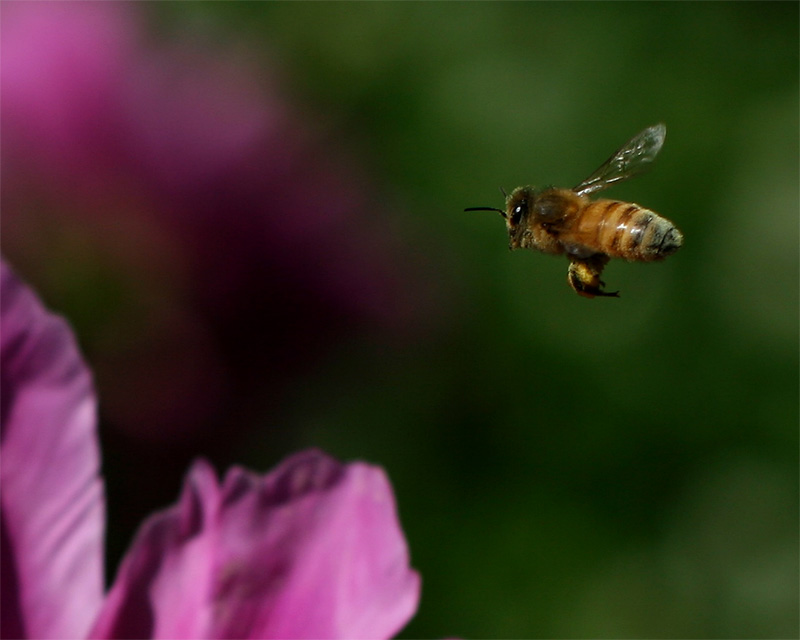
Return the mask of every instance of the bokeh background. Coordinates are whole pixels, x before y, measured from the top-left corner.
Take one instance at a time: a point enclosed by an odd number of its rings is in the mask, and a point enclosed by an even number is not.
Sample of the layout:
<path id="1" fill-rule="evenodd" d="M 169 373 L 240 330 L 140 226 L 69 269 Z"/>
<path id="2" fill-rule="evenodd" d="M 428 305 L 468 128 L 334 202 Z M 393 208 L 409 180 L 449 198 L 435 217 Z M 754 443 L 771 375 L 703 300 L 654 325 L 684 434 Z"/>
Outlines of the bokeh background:
<path id="1" fill-rule="evenodd" d="M 2 243 L 5 256 L 75 327 L 98 382 L 109 509 L 109 575 L 145 514 L 174 500 L 189 460 L 204 454 L 220 469 L 235 463 L 266 471 L 290 451 L 316 445 L 343 459 L 363 458 L 384 466 L 393 481 L 414 564 L 424 576 L 421 606 L 404 637 L 798 637 L 798 3 L 8 3 L 2 6 Z M 653 172 L 613 188 L 610 196 L 642 203 L 674 221 L 685 234 L 685 248 L 663 264 L 611 263 L 604 278 L 621 299 L 581 299 L 567 287 L 565 259 L 508 250 L 503 222 L 493 213 L 463 213 L 463 207 L 503 204 L 498 189 L 527 184 L 575 185 L 636 132 L 661 120 L 668 125 L 667 141 Z"/>

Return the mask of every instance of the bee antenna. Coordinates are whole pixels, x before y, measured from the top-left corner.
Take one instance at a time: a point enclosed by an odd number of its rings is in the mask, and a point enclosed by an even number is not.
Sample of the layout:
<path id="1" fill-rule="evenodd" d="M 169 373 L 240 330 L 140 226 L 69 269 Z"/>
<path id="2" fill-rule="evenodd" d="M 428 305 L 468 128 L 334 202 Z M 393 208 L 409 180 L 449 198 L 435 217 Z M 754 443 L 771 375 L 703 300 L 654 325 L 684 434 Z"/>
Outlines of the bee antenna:
<path id="1" fill-rule="evenodd" d="M 504 197 L 504 198 L 508 198 L 508 195 L 504 188 L 501 186 L 499 189 Z"/>
<path id="2" fill-rule="evenodd" d="M 474 211 L 495 211 L 501 214 L 505 219 L 506 215 L 505 212 L 501 209 L 490 207 L 473 207 L 464 209 L 465 212 Z"/>

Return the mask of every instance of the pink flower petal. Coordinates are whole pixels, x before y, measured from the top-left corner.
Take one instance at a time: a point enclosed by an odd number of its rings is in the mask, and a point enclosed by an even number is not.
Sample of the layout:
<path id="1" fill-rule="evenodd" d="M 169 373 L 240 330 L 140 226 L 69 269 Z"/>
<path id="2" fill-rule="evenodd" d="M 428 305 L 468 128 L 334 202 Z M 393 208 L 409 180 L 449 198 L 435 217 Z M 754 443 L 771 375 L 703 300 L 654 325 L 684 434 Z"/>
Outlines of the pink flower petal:
<path id="1" fill-rule="evenodd" d="M 0 44 L 3 94 L 2 116 L 8 135 L 6 142 L 36 162 L 45 170 L 63 171 L 74 180 L 92 180 L 85 173 L 98 170 L 98 163 L 105 172 L 114 161 L 112 149 L 120 123 L 118 102 L 121 80 L 133 50 L 134 41 L 132 35 L 136 12 L 124 3 L 92 3 L 63 1 L 54 3 L 4 2 Z"/>
<path id="2" fill-rule="evenodd" d="M 419 577 L 409 566 L 408 551 L 397 518 L 391 487 L 382 470 L 362 463 L 343 465 L 316 450 L 294 455 L 265 477 L 237 468 L 231 470 L 220 487 L 208 463 L 197 462 L 190 471 L 179 504 L 150 518 L 143 526 L 123 564 L 92 637 L 226 638 L 387 638 L 399 630 L 415 612 L 419 594 Z"/>
<path id="3" fill-rule="evenodd" d="M 6 263 L 2 261 L 0 291 L 1 349 L 2 365 L 0 419 L 2 461 L 0 505 L 2 516 L 2 605 L 0 620 L 3 637 L 62 638 L 84 636 L 101 606 L 103 583 L 104 498 L 99 472 L 99 454 L 96 433 L 96 405 L 89 372 L 83 362 L 70 329 L 62 319 L 47 312 L 35 295 L 18 280 Z"/>

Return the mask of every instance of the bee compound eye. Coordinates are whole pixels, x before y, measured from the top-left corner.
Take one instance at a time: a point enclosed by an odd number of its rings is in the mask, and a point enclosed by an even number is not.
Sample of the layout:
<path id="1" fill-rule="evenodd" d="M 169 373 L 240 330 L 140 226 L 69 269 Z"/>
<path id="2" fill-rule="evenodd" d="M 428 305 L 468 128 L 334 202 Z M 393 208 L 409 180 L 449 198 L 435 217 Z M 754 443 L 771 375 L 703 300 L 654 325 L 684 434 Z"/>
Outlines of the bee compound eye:
<path id="1" fill-rule="evenodd" d="M 526 201 L 522 201 L 522 202 L 513 208 L 512 213 L 512 223 L 518 223 L 522 216 L 527 214 L 528 206 Z"/>

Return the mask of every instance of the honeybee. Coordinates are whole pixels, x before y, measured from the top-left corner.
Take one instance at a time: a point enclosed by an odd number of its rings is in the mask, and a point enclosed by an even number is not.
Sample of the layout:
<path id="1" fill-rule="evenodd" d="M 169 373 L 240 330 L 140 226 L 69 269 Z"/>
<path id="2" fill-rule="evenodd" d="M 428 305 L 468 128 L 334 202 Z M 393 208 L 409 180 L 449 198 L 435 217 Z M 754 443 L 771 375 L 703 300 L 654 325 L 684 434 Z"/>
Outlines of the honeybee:
<path id="1" fill-rule="evenodd" d="M 572 189 L 548 187 L 537 189 L 531 186 L 520 186 L 506 197 L 504 210 L 491 207 L 471 207 L 464 211 L 487 210 L 499 212 L 506 222 L 510 249 L 533 249 L 552 254 L 565 254 L 569 260 L 568 283 L 579 295 L 590 298 L 597 296 L 618 297 L 620 293 L 604 291 L 605 284 L 600 278 L 602 271 L 611 258 L 648 262 L 661 260 L 676 252 L 683 244 L 683 236 L 672 222 L 637 204 L 607 199 L 590 200 L 589 196 L 640 173 L 657 156 L 665 140 L 666 128 L 664 124 L 657 124 L 642 131 L 625 144 L 585 180 Z"/>

